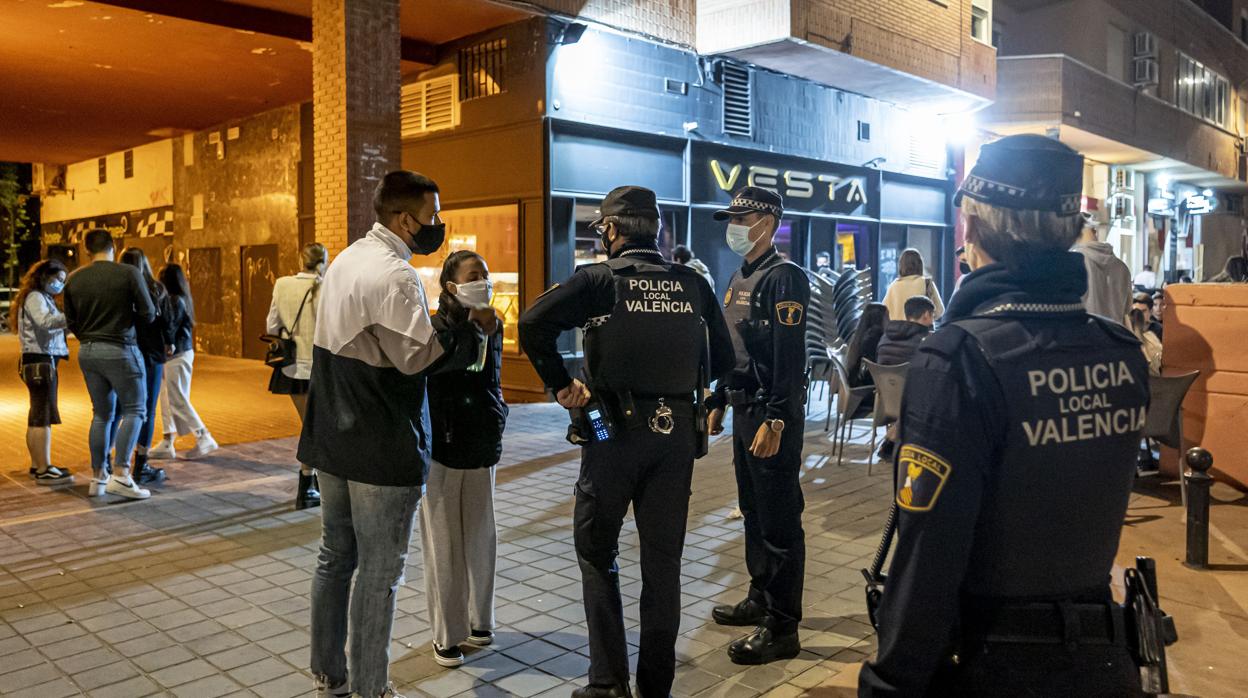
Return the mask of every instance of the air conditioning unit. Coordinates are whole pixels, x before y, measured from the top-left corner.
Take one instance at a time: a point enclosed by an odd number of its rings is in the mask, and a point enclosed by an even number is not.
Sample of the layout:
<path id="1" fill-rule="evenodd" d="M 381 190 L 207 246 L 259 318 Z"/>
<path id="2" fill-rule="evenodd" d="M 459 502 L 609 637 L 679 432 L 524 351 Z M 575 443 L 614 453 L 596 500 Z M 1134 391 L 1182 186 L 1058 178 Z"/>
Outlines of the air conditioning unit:
<path id="1" fill-rule="evenodd" d="M 460 124 L 460 105 L 457 73 L 438 77 L 403 85 L 401 89 L 401 138 L 408 138 L 434 131 L 454 128 Z"/>
<path id="2" fill-rule="evenodd" d="M 1133 60 L 1132 66 L 1133 68 L 1133 84 L 1137 87 L 1151 87 L 1159 84 L 1159 68 L 1157 58 L 1147 57 L 1138 57 Z"/>
<path id="3" fill-rule="evenodd" d="M 1149 32 L 1139 32 L 1134 34 L 1133 49 L 1133 56 L 1137 58 L 1144 57 L 1156 58 L 1158 53 L 1157 41 L 1155 35 Z"/>

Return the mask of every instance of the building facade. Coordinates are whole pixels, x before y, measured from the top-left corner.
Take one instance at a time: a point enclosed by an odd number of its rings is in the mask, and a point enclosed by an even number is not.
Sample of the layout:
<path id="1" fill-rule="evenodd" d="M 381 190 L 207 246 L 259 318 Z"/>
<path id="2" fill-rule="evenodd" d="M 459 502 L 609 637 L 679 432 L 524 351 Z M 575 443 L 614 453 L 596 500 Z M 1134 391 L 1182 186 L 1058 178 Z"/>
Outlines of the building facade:
<path id="1" fill-rule="evenodd" d="M 1244 151 L 1248 72 L 1248 30 L 1228 2 L 1193 3 L 1189 0 L 1074 0 L 1056 3 L 1021 0 L 998 0 L 994 8 L 994 35 L 999 51 L 996 101 L 980 119 L 996 135 L 1024 132 L 1048 134 L 1069 144 L 1088 158 L 1084 207 L 1109 225 L 1109 241 L 1135 272 L 1148 265 L 1173 281 L 1188 275 L 1199 281 L 1219 272 L 1227 257 L 1242 249 L 1244 232 L 1243 195 L 1247 192 Z M 1216 15 L 1226 14 L 1225 25 Z"/>

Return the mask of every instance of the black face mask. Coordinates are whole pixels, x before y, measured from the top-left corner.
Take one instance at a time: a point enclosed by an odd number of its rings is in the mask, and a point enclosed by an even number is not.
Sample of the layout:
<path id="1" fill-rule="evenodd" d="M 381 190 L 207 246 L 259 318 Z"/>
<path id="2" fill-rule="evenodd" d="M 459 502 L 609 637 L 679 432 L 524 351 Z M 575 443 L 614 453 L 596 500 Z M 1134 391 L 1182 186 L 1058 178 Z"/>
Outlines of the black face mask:
<path id="1" fill-rule="evenodd" d="M 412 238 L 412 243 L 408 246 L 414 254 L 427 255 L 431 254 L 439 249 L 445 240 L 445 223 L 428 225 L 417 222 L 421 226 L 413 233 L 409 232 Z"/>
<path id="2" fill-rule="evenodd" d="M 967 275 L 971 273 L 972 269 L 968 262 L 964 260 L 959 260 L 959 269 L 962 275 Z"/>

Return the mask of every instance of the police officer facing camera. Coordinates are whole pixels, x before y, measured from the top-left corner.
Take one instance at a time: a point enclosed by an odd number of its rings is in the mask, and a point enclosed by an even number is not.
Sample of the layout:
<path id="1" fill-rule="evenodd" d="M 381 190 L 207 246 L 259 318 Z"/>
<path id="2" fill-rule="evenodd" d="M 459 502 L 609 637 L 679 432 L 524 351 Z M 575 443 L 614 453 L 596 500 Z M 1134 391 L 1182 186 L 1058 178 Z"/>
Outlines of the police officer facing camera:
<path id="1" fill-rule="evenodd" d="M 988 144 L 955 197 L 966 223 L 966 257 L 973 268 L 946 310 L 944 325 L 921 344 L 909 367 L 903 399 L 897 469 L 898 539 L 879 610 L 878 656 L 864 665 L 859 680 L 859 696 L 979 695 L 1140 696 L 1140 677 L 1125 645 L 1123 616 L 1110 597 L 1109 578 L 1135 474 L 1137 451 L 1148 401 L 1148 368 L 1136 339 L 1116 322 L 1086 313 L 1080 301 L 1088 286 L 1083 258 L 1069 249 L 1080 234 L 1083 158 L 1057 140 L 1021 134 Z"/>
<path id="2" fill-rule="evenodd" d="M 746 561 L 751 580 L 747 598 L 733 606 L 714 607 L 713 620 L 722 625 L 756 627 L 753 632 L 729 645 L 729 656 L 735 663 L 756 664 L 794 657 L 801 650 L 796 629 L 801 619 L 805 553 L 801 516 L 805 504 L 799 483 L 804 420 L 806 308 L 810 297 L 809 282 L 800 267 L 781 258 L 772 241 L 784 210 L 781 196 L 766 189 L 747 186 L 736 193 L 729 207 L 714 214 L 717 220 L 728 220 L 727 243 L 745 261 L 733 276 L 724 299 L 724 314 L 730 328 L 736 362 L 707 404 L 712 408 L 708 430 L 713 434 L 721 432 L 725 407 L 733 407 L 733 448 L 740 507 L 744 516 Z"/>
<path id="3" fill-rule="evenodd" d="M 575 545 L 580 566 L 590 646 L 589 685 L 573 692 L 579 698 L 629 696 L 629 661 L 616 564 L 619 532 L 631 502 L 640 538 L 643 585 L 637 684 L 642 697 L 668 697 L 675 673 L 675 645 L 680 623 L 680 571 L 694 459 L 703 454 L 705 416 L 700 399 L 710 376 L 720 375 L 732 365 L 731 340 L 710 285 L 694 269 L 665 261 L 658 251 L 659 214 L 654 191 L 629 185 L 611 191 L 601 205 L 601 217 L 592 223 L 610 257 L 605 263 L 580 266 L 568 280 L 547 290 L 519 319 L 519 341 L 539 374 L 561 405 L 577 413 L 574 435 L 582 444 L 582 465 L 575 492 Z M 555 344 L 561 332 L 584 327 L 586 382 L 570 378 Z"/>

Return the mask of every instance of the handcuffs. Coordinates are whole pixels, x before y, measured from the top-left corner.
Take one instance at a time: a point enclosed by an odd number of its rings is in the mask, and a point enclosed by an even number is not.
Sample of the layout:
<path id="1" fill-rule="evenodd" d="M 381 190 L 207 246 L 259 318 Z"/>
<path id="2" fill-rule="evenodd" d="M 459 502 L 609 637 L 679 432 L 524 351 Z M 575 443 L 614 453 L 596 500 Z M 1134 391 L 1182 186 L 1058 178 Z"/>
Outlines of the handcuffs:
<path id="1" fill-rule="evenodd" d="M 664 398 L 659 398 L 657 406 L 653 415 L 649 417 L 648 422 L 649 427 L 652 432 L 664 435 L 671 435 L 675 425 L 673 411 L 665 403 Z"/>

